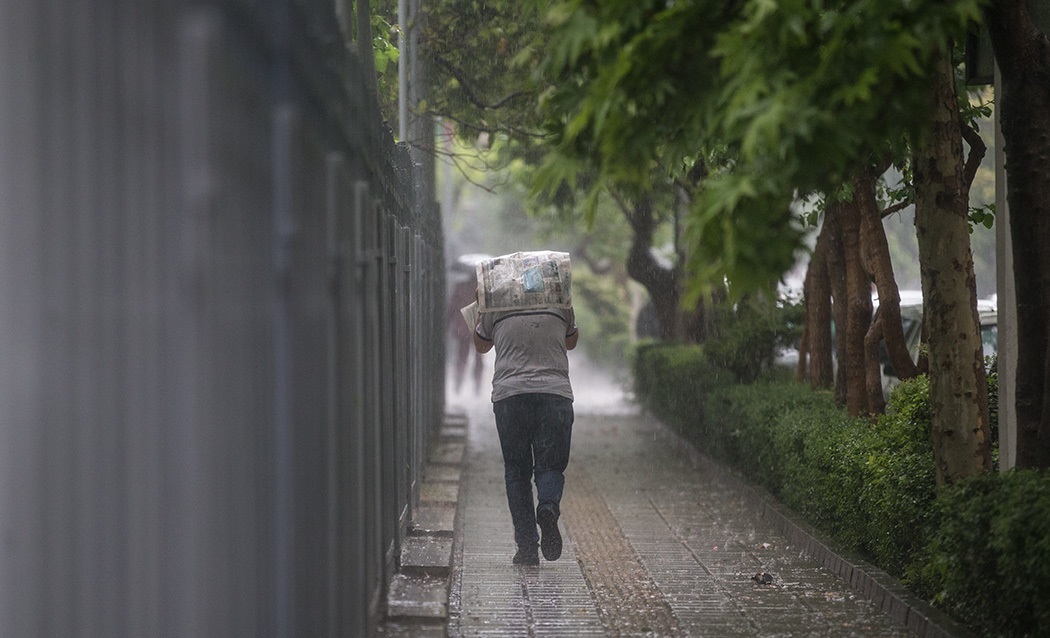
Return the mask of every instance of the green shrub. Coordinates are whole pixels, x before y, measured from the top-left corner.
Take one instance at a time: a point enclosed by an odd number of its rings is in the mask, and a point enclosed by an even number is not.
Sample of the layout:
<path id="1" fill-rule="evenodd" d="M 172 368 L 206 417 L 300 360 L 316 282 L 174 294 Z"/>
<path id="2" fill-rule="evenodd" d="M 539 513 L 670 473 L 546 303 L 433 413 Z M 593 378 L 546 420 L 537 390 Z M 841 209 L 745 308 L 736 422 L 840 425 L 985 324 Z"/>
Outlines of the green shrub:
<path id="1" fill-rule="evenodd" d="M 795 383 L 763 382 L 750 385 L 734 385 L 723 388 L 718 397 L 712 398 L 701 425 L 703 437 L 699 444 L 713 455 L 733 465 L 774 493 L 779 493 L 786 480 L 797 470 L 796 465 L 800 456 L 805 453 L 807 424 L 824 423 L 827 419 L 841 418 L 842 414 L 828 395 L 817 394 Z"/>
<path id="2" fill-rule="evenodd" d="M 985 367 L 988 372 L 987 377 L 987 383 L 989 410 L 989 426 L 992 449 L 992 459 L 993 467 L 997 467 L 999 459 L 999 423 L 998 414 L 999 396 L 998 363 L 997 354 L 985 358 Z"/>
<path id="3" fill-rule="evenodd" d="M 717 333 L 704 344 L 710 362 L 733 374 L 738 381 L 746 383 L 755 381 L 764 371 L 770 368 L 782 347 L 797 345 L 800 328 L 799 315 L 799 305 L 783 301 L 774 303 L 761 296 L 745 298 L 732 306 L 724 305 L 715 308 Z"/>
<path id="4" fill-rule="evenodd" d="M 1050 606 L 1045 601 L 1050 584 L 1050 477 L 1047 473 L 1028 470 L 972 478 L 944 491 L 936 499 L 935 515 L 939 524 L 932 532 L 925 563 L 913 580 L 951 614 L 986 636 L 1050 636 Z"/>
<path id="5" fill-rule="evenodd" d="M 691 420 L 691 416 L 699 413 L 712 388 L 726 382 L 726 374 L 710 364 L 699 346 L 677 346 L 652 342 L 638 345 L 635 349 L 632 364 L 635 395 L 648 410 L 671 426 L 680 429 Z"/>
<path id="6" fill-rule="evenodd" d="M 867 421 L 849 418 L 839 410 L 832 415 L 807 419 L 800 432 L 802 452 L 794 461 L 791 468 L 790 482 L 784 488 L 782 498 L 787 504 L 801 513 L 814 524 L 838 537 L 847 546 L 856 550 L 863 549 L 868 520 L 861 507 L 863 503 L 859 498 L 866 481 L 864 460 L 875 447 L 872 428 Z"/>
<path id="7" fill-rule="evenodd" d="M 925 542 L 922 532 L 929 523 L 931 506 L 936 494 L 933 455 L 929 431 L 931 414 L 928 378 L 921 376 L 900 383 L 894 389 L 889 399 L 886 414 L 880 415 L 874 426 L 879 440 L 866 459 L 861 460 L 865 466 L 865 482 L 860 492 L 860 499 L 869 524 L 868 534 L 863 544 L 863 552 L 888 571 L 902 576 Z"/>

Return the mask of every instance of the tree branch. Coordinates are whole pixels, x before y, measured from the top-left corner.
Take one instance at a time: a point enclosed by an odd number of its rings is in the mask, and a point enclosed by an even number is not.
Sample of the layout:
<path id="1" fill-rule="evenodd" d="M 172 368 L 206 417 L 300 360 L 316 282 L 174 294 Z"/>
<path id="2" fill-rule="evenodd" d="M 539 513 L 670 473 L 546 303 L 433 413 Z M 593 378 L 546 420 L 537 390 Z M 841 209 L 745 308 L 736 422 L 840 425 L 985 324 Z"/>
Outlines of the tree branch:
<path id="1" fill-rule="evenodd" d="M 549 134 L 530 131 L 512 126 L 502 125 L 490 126 L 492 125 L 481 125 L 471 122 L 466 121 L 448 113 L 430 109 L 425 112 L 432 117 L 439 117 L 454 122 L 462 128 L 480 133 L 484 133 L 505 132 L 514 136 L 532 138 L 541 140 L 547 138 Z"/>
<path id="2" fill-rule="evenodd" d="M 883 219 L 902 210 L 913 203 L 910 198 L 896 203 L 882 210 L 879 216 Z"/>
<path id="3" fill-rule="evenodd" d="M 468 101 L 475 106 L 484 110 L 494 110 L 503 107 L 507 103 L 519 97 L 527 95 L 525 91 L 517 91 L 513 92 L 491 104 L 487 104 L 480 99 L 476 92 L 472 90 L 470 84 L 464 74 L 441 56 L 434 56 L 434 61 L 445 70 L 457 81 Z"/>
<path id="4" fill-rule="evenodd" d="M 982 160 L 986 153 L 987 149 L 986 145 L 983 140 L 975 129 L 963 122 L 961 126 L 962 137 L 970 147 L 970 152 L 965 162 L 963 178 L 963 184 L 965 188 L 969 189 L 973 182 Z"/>

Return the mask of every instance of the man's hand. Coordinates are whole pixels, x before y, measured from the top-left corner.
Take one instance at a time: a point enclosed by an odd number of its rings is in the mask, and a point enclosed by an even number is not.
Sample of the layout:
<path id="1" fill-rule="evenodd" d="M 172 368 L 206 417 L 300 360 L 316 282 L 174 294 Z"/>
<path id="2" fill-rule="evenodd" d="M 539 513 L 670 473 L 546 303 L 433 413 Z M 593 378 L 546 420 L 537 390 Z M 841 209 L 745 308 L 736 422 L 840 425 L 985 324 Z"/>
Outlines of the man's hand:
<path id="1" fill-rule="evenodd" d="M 481 338 L 475 328 L 475 330 L 473 338 L 476 351 L 483 354 L 489 352 L 493 347 L 494 343 L 490 341 Z"/>

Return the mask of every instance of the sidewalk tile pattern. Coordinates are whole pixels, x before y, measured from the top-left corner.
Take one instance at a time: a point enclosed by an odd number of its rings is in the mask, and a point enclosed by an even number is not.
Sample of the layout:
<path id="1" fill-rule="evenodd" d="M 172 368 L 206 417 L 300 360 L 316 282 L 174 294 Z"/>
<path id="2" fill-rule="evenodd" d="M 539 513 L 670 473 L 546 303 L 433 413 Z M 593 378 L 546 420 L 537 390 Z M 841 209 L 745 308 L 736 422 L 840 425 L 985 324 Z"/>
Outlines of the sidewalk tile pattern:
<path id="1" fill-rule="evenodd" d="M 617 635 L 633 634 L 680 635 L 678 624 L 670 606 L 646 569 L 585 470 L 578 469 L 568 474 L 567 480 L 572 486 L 563 501 L 563 516 L 576 549 L 578 563 L 592 592 L 598 612 L 609 631 Z"/>

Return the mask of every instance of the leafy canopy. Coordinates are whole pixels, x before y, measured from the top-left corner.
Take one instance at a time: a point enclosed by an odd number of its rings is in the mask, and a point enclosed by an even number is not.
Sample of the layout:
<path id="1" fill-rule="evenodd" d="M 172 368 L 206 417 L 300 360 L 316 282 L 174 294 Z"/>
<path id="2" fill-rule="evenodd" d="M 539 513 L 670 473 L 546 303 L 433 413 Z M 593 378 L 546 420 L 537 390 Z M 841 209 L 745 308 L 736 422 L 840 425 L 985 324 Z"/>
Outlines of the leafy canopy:
<path id="1" fill-rule="evenodd" d="M 428 57 L 427 80 L 427 103 L 415 107 L 455 124 L 460 135 L 472 140 L 479 136 L 504 137 L 530 145 L 542 136 L 539 116 L 536 110 L 537 91 L 532 82 L 532 72 L 545 46 L 545 34 L 537 6 L 512 0 L 442 0 L 425 4 L 425 15 L 420 25 L 420 36 Z"/>
<path id="2" fill-rule="evenodd" d="M 790 267 L 801 244 L 802 227 L 792 210 L 792 203 L 813 192 L 836 189 L 856 167 L 922 131 L 927 116 L 923 97 L 930 60 L 980 18 L 981 0 L 670 0 L 565 0 L 553 3 L 533 1 L 547 9 L 551 41 L 537 77 L 547 84 L 542 104 L 555 150 L 542 173 L 549 188 L 559 177 L 570 180 L 573 162 L 586 162 L 610 182 L 638 189 L 649 189 L 660 175 L 684 176 L 698 160 L 717 152 L 726 159 L 695 189 L 687 233 L 691 244 L 690 270 L 698 284 L 728 276 L 742 289 L 763 287 Z"/>

